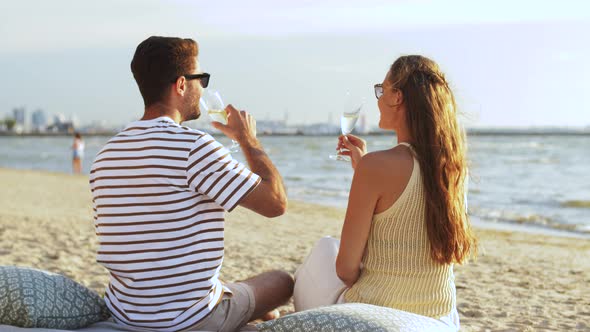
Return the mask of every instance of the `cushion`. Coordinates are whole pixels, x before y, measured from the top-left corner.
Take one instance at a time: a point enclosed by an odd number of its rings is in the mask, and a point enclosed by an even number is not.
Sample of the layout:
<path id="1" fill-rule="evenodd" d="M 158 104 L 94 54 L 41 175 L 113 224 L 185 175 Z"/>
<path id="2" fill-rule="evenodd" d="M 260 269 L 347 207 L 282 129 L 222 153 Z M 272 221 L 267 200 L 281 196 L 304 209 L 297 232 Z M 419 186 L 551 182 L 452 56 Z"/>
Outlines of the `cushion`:
<path id="1" fill-rule="evenodd" d="M 338 331 L 365 332 L 385 331 L 454 331 L 449 326 L 435 319 L 399 310 L 366 304 L 356 303 L 342 304 L 322 307 L 299 312 L 282 317 L 275 320 L 265 322 L 257 325 L 259 331 L 288 332 L 286 331 L 304 332 L 323 331 L 321 332 Z"/>
<path id="2" fill-rule="evenodd" d="M 77 329 L 108 318 L 109 314 L 103 299 L 93 291 L 64 276 L 30 268 L 11 266 L 0 266 L 0 324 L 4 324 L 22 327 L 36 327 L 60 329 Z"/>

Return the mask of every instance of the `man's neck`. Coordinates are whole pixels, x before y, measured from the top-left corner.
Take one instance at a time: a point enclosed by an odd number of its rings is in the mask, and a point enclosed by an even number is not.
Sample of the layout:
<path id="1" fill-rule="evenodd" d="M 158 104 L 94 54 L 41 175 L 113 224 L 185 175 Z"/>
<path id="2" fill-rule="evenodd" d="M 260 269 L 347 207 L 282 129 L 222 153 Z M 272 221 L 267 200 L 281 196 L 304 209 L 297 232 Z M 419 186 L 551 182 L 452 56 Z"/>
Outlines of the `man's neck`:
<path id="1" fill-rule="evenodd" d="M 141 120 L 149 120 L 164 116 L 171 118 L 175 122 L 179 124 L 183 121 L 180 111 L 175 107 L 170 106 L 163 103 L 156 103 L 145 108 L 143 118 L 142 116 Z"/>

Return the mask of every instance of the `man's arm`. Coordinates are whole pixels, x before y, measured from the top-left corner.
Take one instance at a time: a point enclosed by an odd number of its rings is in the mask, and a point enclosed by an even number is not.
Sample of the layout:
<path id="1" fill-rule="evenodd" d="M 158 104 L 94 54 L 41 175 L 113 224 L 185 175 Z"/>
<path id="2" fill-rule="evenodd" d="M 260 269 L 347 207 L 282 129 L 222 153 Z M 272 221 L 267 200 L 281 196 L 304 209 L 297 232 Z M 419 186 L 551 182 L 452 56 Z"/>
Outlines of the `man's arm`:
<path id="1" fill-rule="evenodd" d="M 282 178 L 274 165 L 268 156 L 264 151 L 261 144 L 256 137 L 256 127 L 254 118 L 246 112 L 236 110 L 232 105 L 228 105 L 226 109 L 228 116 L 228 121 L 227 126 L 218 122 L 213 122 L 214 127 L 239 143 L 251 171 L 257 174 L 261 178 L 261 182 L 248 194 L 238 204 L 266 217 L 276 217 L 285 213 L 287 206 L 287 198 Z"/>
<path id="2" fill-rule="evenodd" d="M 261 181 L 253 191 L 242 199 L 240 205 L 267 217 L 276 217 L 285 213 L 287 206 L 287 199 L 283 182 L 281 177 L 278 171 L 268 156 L 264 151 L 259 141 L 255 137 L 254 140 L 248 141 L 243 140 L 239 142 L 248 164 L 251 170 L 261 177 Z"/>

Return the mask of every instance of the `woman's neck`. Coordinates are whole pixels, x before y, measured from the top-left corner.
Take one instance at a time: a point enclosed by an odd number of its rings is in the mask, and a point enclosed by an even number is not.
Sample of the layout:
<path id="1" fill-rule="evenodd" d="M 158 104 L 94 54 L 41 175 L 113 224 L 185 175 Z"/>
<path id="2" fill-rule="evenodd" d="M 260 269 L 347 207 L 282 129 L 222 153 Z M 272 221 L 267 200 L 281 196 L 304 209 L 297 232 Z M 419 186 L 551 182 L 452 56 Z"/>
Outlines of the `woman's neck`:
<path id="1" fill-rule="evenodd" d="M 397 138 L 397 143 L 403 143 L 403 142 L 411 144 L 413 143 L 413 140 L 407 128 L 398 128 L 395 130 Z"/>

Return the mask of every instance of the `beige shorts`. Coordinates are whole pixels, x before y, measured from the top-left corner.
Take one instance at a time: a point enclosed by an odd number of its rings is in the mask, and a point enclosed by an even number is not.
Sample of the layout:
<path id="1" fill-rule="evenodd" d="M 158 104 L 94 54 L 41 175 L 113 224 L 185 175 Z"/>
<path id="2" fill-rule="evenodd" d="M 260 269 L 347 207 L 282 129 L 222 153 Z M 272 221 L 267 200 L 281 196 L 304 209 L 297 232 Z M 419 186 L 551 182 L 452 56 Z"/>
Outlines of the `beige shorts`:
<path id="1" fill-rule="evenodd" d="M 190 331 L 218 331 L 222 332 L 229 331 L 235 331 L 248 323 L 255 309 L 255 298 L 252 288 L 246 284 L 239 282 L 225 285 L 234 294 L 224 294 L 221 301 L 210 315 L 202 321 L 190 328 Z"/>

